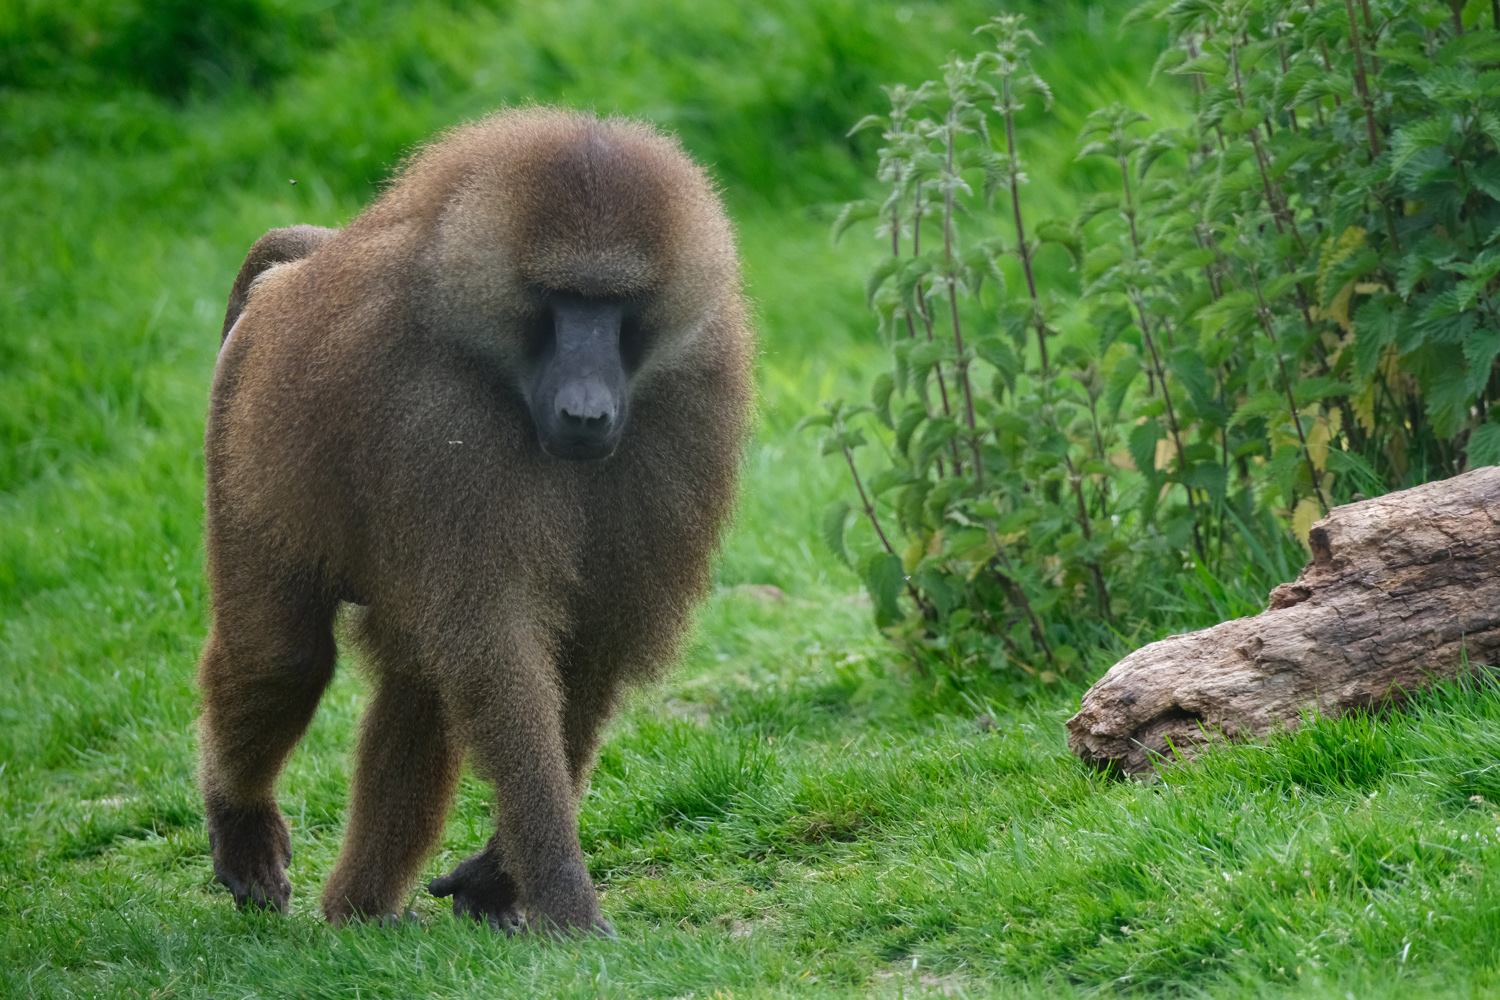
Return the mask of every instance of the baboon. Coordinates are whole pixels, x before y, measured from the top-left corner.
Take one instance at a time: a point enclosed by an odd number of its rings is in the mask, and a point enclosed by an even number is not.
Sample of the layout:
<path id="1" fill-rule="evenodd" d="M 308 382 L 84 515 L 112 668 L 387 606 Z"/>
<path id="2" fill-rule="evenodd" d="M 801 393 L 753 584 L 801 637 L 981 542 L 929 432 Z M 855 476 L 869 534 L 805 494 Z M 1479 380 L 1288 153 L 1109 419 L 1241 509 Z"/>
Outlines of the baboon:
<path id="1" fill-rule="evenodd" d="M 290 838 L 273 793 L 278 774 L 307 726 L 335 666 L 335 614 L 342 605 L 376 688 L 361 725 L 343 849 L 321 897 L 329 921 L 395 913 L 440 833 L 465 752 L 498 795 L 498 827 L 486 846 L 428 888 L 465 914 L 504 929 L 607 932 L 577 837 L 577 808 L 604 724 L 625 688 L 673 660 L 733 499 L 751 402 L 751 339 L 731 230 L 713 187 L 675 141 L 638 122 L 536 108 L 506 111 L 449 132 L 414 155 L 381 197 L 341 231 L 299 226 L 271 232 L 253 247 L 233 287 L 206 423 L 207 545 L 214 619 L 199 665 L 202 786 L 215 873 L 241 905 L 287 907 Z"/>

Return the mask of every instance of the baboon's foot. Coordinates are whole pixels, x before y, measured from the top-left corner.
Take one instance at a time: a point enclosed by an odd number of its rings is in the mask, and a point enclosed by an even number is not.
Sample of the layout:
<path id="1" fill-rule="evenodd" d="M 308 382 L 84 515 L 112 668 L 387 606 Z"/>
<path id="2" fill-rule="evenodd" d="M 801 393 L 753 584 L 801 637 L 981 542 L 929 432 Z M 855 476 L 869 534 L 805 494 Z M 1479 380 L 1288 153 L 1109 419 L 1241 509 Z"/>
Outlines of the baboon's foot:
<path id="1" fill-rule="evenodd" d="M 614 939 L 618 935 L 600 912 L 597 894 L 585 868 L 580 864 L 562 870 L 539 886 L 529 908 L 528 924 L 531 929 L 551 936 L 572 937 L 592 934 Z"/>
<path id="2" fill-rule="evenodd" d="M 519 905 L 519 892 L 515 880 L 503 870 L 498 855 L 490 848 L 486 848 L 465 859 L 450 873 L 432 881 L 427 890 L 436 897 L 452 897 L 455 917 L 466 917 L 489 924 L 492 928 L 510 935 L 524 932 L 527 928 L 525 916 Z"/>
<path id="3" fill-rule="evenodd" d="M 324 905 L 325 917 L 330 924 L 336 927 L 341 927 L 354 923 L 362 923 L 385 928 L 396 928 L 408 925 L 421 925 L 421 919 L 415 910 L 408 910 L 403 913 L 393 911 L 380 913 L 362 911 L 351 908 L 333 908 L 325 901 Z"/>
<path id="4" fill-rule="evenodd" d="M 292 856 L 289 832 L 274 802 L 247 808 L 219 801 L 208 803 L 208 824 L 210 845 L 216 879 L 230 889 L 237 907 L 273 908 L 283 912 L 288 906 L 291 888 L 285 872 Z"/>

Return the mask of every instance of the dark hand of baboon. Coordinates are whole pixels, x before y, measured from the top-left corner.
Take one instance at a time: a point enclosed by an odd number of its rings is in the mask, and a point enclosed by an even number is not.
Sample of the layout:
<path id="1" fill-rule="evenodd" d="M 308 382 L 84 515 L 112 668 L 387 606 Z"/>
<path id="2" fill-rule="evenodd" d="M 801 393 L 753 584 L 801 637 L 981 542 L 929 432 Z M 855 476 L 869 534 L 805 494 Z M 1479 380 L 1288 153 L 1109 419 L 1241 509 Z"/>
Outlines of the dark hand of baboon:
<path id="1" fill-rule="evenodd" d="M 439 835 L 465 754 L 497 789 L 498 823 L 491 845 L 430 886 L 463 914 L 508 930 L 608 933 L 577 837 L 577 808 L 603 727 L 627 684 L 647 679 L 674 659 L 732 501 L 751 399 L 749 334 L 731 230 L 711 185 L 675 142 L 642 124 L 537 108 L 503 113 L 449 133 L 422 150 L 375 204 L 341 231 L 296 226 L 270 233 L 253 247 L 230 294 L 206 431 L 208 552 L 215 621 L 200 661 L 202 770 L 216 872 L 240 900 L 286 906 L 286 832 L 273 796 L 276 777 L 310 721 L 336 662 L 333 622 L 340 606 L 360 605 L 347 630 L 371 668 L 376 690 L 361 727 L 344 847 L 323 891 L 323 911 L 331 921 L 396 913 Z"/>
<path id="2" fill-rule="evenodd" d="M 450 873 L 431 881 L 427 888 L 432 895 L 439 898 L 452 897 L 454 915 L 486 923 L 494 929 L 510 935 L 526 930 L 525 916 L 519 905 L 519 891 L 514 879 L 502 869 L 498 852 L 492 844 L 469 856 Z"/>

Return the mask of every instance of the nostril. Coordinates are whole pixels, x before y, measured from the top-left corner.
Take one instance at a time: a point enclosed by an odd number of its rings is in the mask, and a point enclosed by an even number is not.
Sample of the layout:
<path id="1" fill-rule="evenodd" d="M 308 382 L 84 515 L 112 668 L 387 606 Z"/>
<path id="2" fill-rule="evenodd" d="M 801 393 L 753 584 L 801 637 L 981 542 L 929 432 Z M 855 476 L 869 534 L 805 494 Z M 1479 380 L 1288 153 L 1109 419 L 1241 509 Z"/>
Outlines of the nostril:
<path id="1" fill-rule="evenodd" d="M 613 421 L 615 409 L 611 395 L 603 386 L 586 381 L 569 383 L 558 392 L 555 402 L 555 413 L 561 423 L 574 428 L 589 431 L 599 431 L 605 429 Z"/>
<path id="2" fill-rule="evenodd" d="M 602 430 L 610 423 L 611 415 L 603 414 L 596 416 L 582 416 L 563 409 L 559 414 L 561 421 L 565 424 L 575 428 L 589 431 Z"/>

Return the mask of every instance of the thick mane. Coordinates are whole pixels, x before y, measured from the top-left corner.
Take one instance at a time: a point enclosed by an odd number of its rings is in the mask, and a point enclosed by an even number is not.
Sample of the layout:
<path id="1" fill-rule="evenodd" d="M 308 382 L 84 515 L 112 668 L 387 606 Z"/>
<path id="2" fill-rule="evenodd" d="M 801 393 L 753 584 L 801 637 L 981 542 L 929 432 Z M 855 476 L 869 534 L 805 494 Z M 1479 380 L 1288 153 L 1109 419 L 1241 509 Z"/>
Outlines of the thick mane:
<path id="1" fill-rule="evenodd" d="M 708 177 L 684 153 L 679 143 L 643 122 L 619 118 L 604 119 L 539 108 L 504 111 L 453 129 L 416 152 L 379 201 L 351 225 L 350 230 L 406 224 L 425 230 L 437 223 L 451 206 L 464 199 L 498 200 L 494 207 L 504 226 L 503 242 L 519 250 L 515 261 L 528 284 L 591 295 L 641 295 L 656 289 L 676 259 L 706 250 L 705 242 L 720 243 L 727 228 Z"/>

